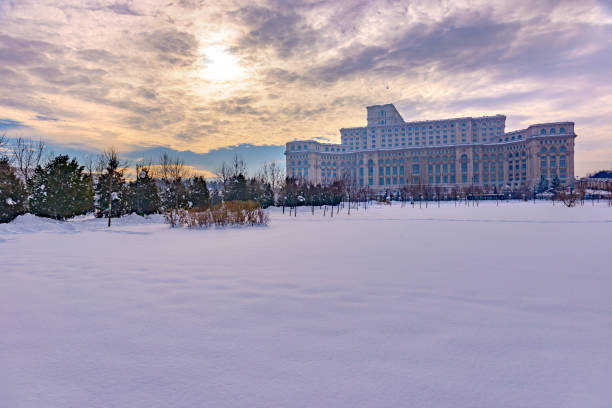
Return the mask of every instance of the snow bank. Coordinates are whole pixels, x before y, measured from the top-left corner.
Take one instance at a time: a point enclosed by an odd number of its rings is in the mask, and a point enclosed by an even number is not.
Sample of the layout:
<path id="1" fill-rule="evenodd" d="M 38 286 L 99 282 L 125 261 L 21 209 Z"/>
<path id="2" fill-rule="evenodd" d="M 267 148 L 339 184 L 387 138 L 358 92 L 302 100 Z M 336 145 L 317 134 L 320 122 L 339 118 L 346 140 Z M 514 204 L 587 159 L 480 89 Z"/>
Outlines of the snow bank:
<path id="1" fill-rule="evenodd" d="M 61 221 L 40 217 L 30 214 L 26 214 L 17 217 L 9 223 L 0 224 L 0 234 L 44 233 L 71 233 L 98 230 L 106 230 L 108 219 L 96 218 L 92 215 L 79 216 L 69 220 Z M 163 216 L 159 214 L 148 215 L 143 217 L 134 213 L 117 218 L 112 218 L 112 226 L 135 226 L 147 224 L 161 224 L 165 223 Z"/>
<path id="2" fill-rule="evenodd" d="M 45 232 L 54 232 L 58 233 L 67 232 L 73 232 L 77 229 L 70 223 L 37 216 L 30 214 L 25 214 L 17 217 L 9 223 L 0 224 L 0 234 L 32 233 Z"/>

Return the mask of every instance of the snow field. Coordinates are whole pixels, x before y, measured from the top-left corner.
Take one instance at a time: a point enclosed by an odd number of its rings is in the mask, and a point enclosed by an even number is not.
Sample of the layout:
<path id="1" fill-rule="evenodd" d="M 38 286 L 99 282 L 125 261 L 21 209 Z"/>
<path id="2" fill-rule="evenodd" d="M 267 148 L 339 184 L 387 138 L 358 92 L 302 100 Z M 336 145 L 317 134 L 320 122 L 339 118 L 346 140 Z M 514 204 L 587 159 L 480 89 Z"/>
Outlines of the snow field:
<path id="1" fill-rule="evenodd" d="M 545 204 L 481 202 L 478 207 L 429 204 L 429 208 L 375 206 L 330 217 L 303 207 L 291 218 L 272 208 L 269 227 L 198 230 L 169 229 L 159 216 L 146 220 L 134 215 L 118 221 L 108 230 L 103 220 L 84 218 L 64 223 L 27 216 L 0 226 L 0 399 L 6 407 L 393 407 L 405 406 L 468 407 L 608 407 L 612 402 L 609 379 L 612 374 L 612 250 L 612 209 L 603 203 L 573 208 Z"/>

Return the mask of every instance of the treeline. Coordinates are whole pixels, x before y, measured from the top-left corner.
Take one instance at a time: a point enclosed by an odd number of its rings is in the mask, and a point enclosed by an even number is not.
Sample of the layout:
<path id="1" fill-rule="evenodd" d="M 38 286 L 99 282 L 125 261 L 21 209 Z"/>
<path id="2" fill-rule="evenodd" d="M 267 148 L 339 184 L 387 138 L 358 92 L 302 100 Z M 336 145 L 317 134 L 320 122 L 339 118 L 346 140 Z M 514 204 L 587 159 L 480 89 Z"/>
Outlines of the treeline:
<path id="1" fill-rule="evenodd" d="M 276 163 L 266 164 L 255 177 L 247 178 L 244 162 L 236 156 L 232 164 L 223 164 L 218 172 L 218 180 L 210 183 L 201 176 L 193 175 L 182 160 L 163 154 L 157 162 L 139 162 L 133 165 L 133 177 L 128 179 L 129 168 L 128 163 L 120 159 L 118 152 L 112 148 L 82 164 L 66 155 L 48 154 L 44 144 L 18 139 L 10 146 L 6 137 L 0 136 L 0 222 L 8 222 L 19 215 L 28 212 L 39 216 L 62 220 L 91 212 L 100 217 L 112 218 L 131 213 L 141 214 L 166 213 L 172 210 L 209 209 L 225 202 L 244 201 L 263 209 L 276 203 L 274 190 L 282 183 L 282 171 Z"/>
<path id="2" fill-rule="evenodd" d="M 337 181 L 328 186 L 314 185 L 284 177 L 283 169 L 275 162 L 267 163 L 252 176 L 247 176 L 247 167 L 243 160 L 236 155 L 231 163 L 223 163 L 216 171 L 216 180 L 210 181 L 192 174 L 189 169 L 180 159 L 164 154 L 155 162 L 138 162 L 129 167 L 127 162 L 121 159 L 117 151 L 112 148 L 82 163 L 66 155 L 47 154 L 45 144 L 19 139 L 9 146 L 5 137 L 0 140 L 0 222 L 7 222 L 26 212 L 39 216 L 62 220 L 89 213 L 109 219 L 131 213 L 145 215 L 158 213 L 164 214 L 171 225 L 224 225 L 217 216 L 237 207 L 244 215 L 229 215 L 230 222 L 242 223 L 241 217 L 246 214 L 246 223 L 251 225 L 253 217 L 249 215 L 254 206 L 264 208 L 274 205 L 293 208 L 300 205 L 327 205 L 336 206 L 347 196 L 354 199 L 352 190 L 342 181 Z M 234 202 L 245 203 L 237 206 L 225 206 Z M 187 223 L 190 217 L 200 221 Z M 184 221 L 175 222 L 176 218 Z"/>
<path id="3" fill-rule="evenodd" d="M 243 160 L 235 155 L 231 163 L 223 163 L 216 171 L 216 180 L 207 182 L 202 176 L 193 175 L 180 159 L 163 154 L 157 162 L 137 162 L 131 169 L 115 150 L 111 149 L 82 163 L 65 155 L 48 154 L 43 143 L 20 139 L 9 145 L 7 139 L 0 135 L 0 222 L 7 222 L 27 212 L 37 215 L 61 220 L 92 212 L 98 217 L 114 218 L 131 213 L 144 215 L 158 213 L 165 214 L 167 219 L 193 220 L 177 223 L 177 225 L 223 225 L 214 218 L 226 211 L 223 203 L 242 202 L 241 211 L 251 211 L 253 204 L 258 208 L 278 206 L 294 209 L 299 206 L 321 207 L 339 207 L 347 202 L 349 213 L 353 203 L 366 203 L 373 199 L 388 202 L 392 200 L 419 202 L 457 200 L 470 200 L 514 198 L 528 200 L 547 193 L 553 200 L 564 201 L 569 207 L 584 201 L 587 185 L 579 183 L 573 188 L 562 187 L 556 178 L 550 184 L 543 178 L 534 188 L 504 189 L 498 192 L 496 188 L 486 191 L 476 185 L 457 186 L 451 189 L 423 183 L 411 184 L 396 190 L 380 191 L 355 185 L 348 179 L 337 180 L 328 185 L 318 185 L 292 178 L 285 178 L 283 169 L 275 162 L 267 163 L 252 176 L 247 176 L 247 169 Z M 612 182 L 605 189 L 610 192 L 607 198 L 612 206 Z M 229 217 L 240 221 L 242 215 Z"/>

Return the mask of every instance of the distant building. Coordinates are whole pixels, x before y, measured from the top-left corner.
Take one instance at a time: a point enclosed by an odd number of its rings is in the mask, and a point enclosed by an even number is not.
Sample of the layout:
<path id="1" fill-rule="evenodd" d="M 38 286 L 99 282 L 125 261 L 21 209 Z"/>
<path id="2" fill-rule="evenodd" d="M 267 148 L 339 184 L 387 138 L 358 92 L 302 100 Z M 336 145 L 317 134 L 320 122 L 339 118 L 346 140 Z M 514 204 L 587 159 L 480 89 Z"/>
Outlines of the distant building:
<path id="1" fill-rule="evenodd" d="M 317 184 L 329 184 L 335 180 L 342 179 L 356 186 L 367 187 L 373 190 L 394 192 L 409 184 L 424 184 L 443 187 L 446 191 L 454 187 L 477 186 L 487 191 L 518 190 L 532 187 L 540 182 L 542 176 L 550 182 L 557 177 L 561 184 L 571 184 L 574 179 L 574 122 L 562 122 L 535 124 L 520 130 L 505 132 L 505 115 L 405 122 L 393 104 L 367 106 L 367 127 L 341 128 L 341 144 L 328 144 L 310 140 L 286 143 L 286 175 Z"/>
<path id="2" fill-rule="evenodd" d="M 600 190 L 610 190 L 612 187 L 612 170 L 602 170 L 592 174 L 580 179 L 579 182 L 581 187 Z"/>

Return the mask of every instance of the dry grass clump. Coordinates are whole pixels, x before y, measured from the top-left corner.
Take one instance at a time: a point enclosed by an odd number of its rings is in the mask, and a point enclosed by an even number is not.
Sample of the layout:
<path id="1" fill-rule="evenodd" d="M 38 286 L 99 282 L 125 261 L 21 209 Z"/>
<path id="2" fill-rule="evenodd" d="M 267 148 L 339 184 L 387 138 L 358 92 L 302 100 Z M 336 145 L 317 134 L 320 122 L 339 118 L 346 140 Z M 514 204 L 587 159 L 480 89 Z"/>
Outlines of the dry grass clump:
<path id="1" fill-rule="evenodd" d="M 573 191 L 565 191 L 563 190 L 558 193 L 557 193 L 555 198 L 559 199 L 565 206 L 570 207 L 574 207 L 578 201 L 579 197 L 578 193 L 577 193 Z"/>
<path id="2" fill-rule="evenodd" d="M 251 201 L 234 201 L 219 204 L 209 208 L 199 209 L 175 209 L 167 211 L 164 215 L 167 223 L 172 227 L 197 228 L 209 228 L 213 226 L 218 227 L 241 225 L 246 225 L 250 226 L 259 225 L 267 225 L 269 221 L 269 217 L 257 202 Z"/>

